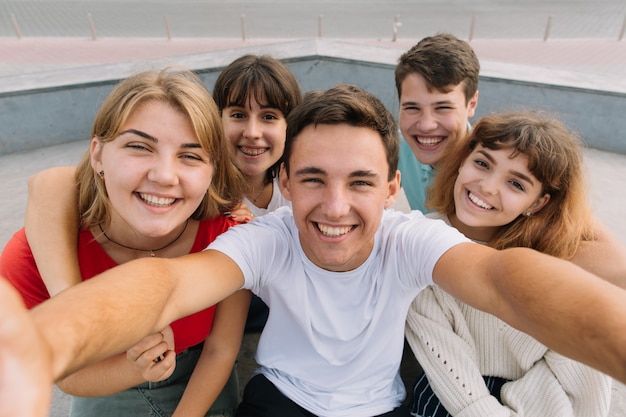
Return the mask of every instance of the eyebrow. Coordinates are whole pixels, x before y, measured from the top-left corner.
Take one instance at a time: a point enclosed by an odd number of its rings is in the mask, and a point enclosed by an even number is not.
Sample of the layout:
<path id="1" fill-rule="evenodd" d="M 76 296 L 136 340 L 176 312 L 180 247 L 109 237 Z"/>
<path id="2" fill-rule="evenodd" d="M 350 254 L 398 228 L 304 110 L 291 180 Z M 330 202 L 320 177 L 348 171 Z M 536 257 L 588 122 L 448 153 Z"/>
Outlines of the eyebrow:
<path id="1" fill-rule="evenodd" d="M 312 174 L 325 175 L 329 175 L 326 171 L 320 168 L 316 167 L 305 167 L 295 171 L 294 175 L 308 175 Z M 351 178 L 358 178 L 367 177 L 372 178 L 379 177 L 376 173 L 369 170 L 358 170 L 350 173 L 349 176 Z"/>
<path id="2" fill-rule="evenodd" d="M 155 137 L 143 131 L 131 128 L 123 131 L 119 134 L 120 136 L 127 133 L 135 134 L 136 135 L 144 138 L 151 141 L 151 142 L 158 143 L 158 139 Z M 201 145 L 198 143 L 187 143 L 180 146 L 183 148 L 201 148 Z"/>
<path id="3" fill-rule="evenodd" d="M 453 105 L 455 103 L 451 100 L 441 100 L 428 104 L 431 106 L 449 105 Z M 411 105 L 422 105 L 422 104 L 416 101 L 410 100 L 401 103 L 402 106 Z"/>
<path id="4" fill-rule="evenodd" d="M 509 170 L 512 174 L 527 182 L 532 185 L 534 185 L 534 183 L 531 178 L 526 175 L 522 173 L 517 171 Z M 497 165 L 496 161 L 493 158 L 489 153 L 484 150 L 478 150 L 477 152 L 481 154 L 491 162 L 492 164 Z"/>

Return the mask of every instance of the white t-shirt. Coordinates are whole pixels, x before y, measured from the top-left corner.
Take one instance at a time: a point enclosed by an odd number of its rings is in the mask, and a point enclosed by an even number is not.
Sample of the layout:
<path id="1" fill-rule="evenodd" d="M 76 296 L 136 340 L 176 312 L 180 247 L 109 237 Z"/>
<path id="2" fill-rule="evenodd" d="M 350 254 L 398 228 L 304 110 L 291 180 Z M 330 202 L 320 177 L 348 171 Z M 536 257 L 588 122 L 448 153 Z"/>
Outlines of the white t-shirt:
<path id="1" fill-rule="evenodd" d="M 256 359 L 261 366 L 260 370 L 281 392 L 308 411 L 321 416 L 370 416 L 385 413 L 400 405 L 405 396 L 405 390 L 399 374 L 404 338 L 404 325 L 408 307 L 419 291 L 432 283 L 432 272 L 440 256 L 454 245 L 468 241 L 462 234 L 438 220 L 427 219 L 418 211 L 407 214 L 387 209 L 375 238 L 374 248 L 366 261 L 356 269 L 348 272 L 331 272 L 315 266 L 303 253 L 290 207 L 284 207 L 244 225 L 238 226 L 219 236 L 209 247 L 224 253 L 237 263 L 245 277 L 244 287 L 258 295 L 270 308 L 269 318 L 260 338 Z"/>
<path id="2" fill-rule="evenodd" d="M 260 208 L 256 206 L 246 197 L 243 198 L 243 202 L 247 204 L 250 210 L 255 217 L 259 217 L 274 211 L 279 208 L 284 206 L 291 207 L 291 202 L 284 197 L 280 191 L 278 183 L 278 179 L 277 177 L 273 179 L 273 187 L 272 196 L 269 203 L 267 208 Z"/>

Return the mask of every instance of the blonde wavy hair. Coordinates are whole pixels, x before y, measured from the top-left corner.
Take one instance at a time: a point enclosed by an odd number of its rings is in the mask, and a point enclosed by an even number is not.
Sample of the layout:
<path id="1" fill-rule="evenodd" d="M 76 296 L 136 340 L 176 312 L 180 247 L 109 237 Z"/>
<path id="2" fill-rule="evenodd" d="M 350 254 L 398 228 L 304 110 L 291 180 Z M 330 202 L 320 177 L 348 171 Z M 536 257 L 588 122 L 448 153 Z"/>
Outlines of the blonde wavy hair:
<path id="1" fill-rule="evenodd" d="M 119 83 L 104 101 L 95 118 L 91 133 L 91 138 L 97 138 L 104 143 L 112 141 L 117 138 L 130 115 L 147 102 L 161 101 L 166 103 L 189 117 L 196 135 L 203 150 L 207 152 L 214 167 L 214 174 L 209 188 L 201 203 L 192 215 L 193 219 L 202 219 L 214 217 L 220 213 L 231 210 L 241 202 L 245 183 L 242 175 L 236 167 L 222 126 L 219 112 L 209 92 L 199 77 L 189 70 L 171 67 L 160 70 L 146 71 L 133 75 Z M 79 211 L 83 227 L 89 227 L 102 223 L 108 223 L 110 219 L 110 203 L 103 180 L 91 167 L 89 149 L 81 159 L 76 171 L 76 180 L 79 198 Z"/>

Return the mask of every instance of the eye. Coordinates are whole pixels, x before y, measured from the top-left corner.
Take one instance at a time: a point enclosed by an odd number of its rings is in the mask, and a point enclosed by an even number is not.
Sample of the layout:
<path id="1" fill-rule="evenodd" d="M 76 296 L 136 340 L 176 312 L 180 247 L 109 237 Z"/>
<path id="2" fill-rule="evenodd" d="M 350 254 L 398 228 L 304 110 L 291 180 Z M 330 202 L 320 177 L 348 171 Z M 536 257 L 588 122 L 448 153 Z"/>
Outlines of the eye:
<path id="1" fill-rule="evenodd" d="M 198 161 L 202 161 L 204 160 L 201 156 L 194 154 L 190 153 L 186 153 L 186 154 L 181 155 L 182 158 L 192 160 Z"/>
<path id="2" fill-rule="evenodd" d="M 274 113 L 267 113 L 262 116 L 262 119 L 271 121 L 275 120 L 279 120 L 280 118 L 281 117 Z"/>
<path id="3" fill-rule="evenodd" d="M 367 187 L 372 186 L 372 183 L 368 181 L 362 180 L 357 180 L 353 182 L 352 185 L 364 187 Z"/>
<path id="4" fill-rule="evenodd" d="M 126 144 L 126 147 L 131 149 L 141 151 L 141 150 L 145 150 L 147 151 L 151 149 L 146 145 L 144 143 L 138 142 L 131 142 Z"/>
<path id="5" fill-rule="evenodd" d="M 245 114 L 244 114 L 241 112 L 233 112 L 230 114 L 230 118 L 239 119 L 241 119 L 245 118 Z"/>
<path id="6" fill-rule="evenodd" d="M 481 159 L 475 159 L 474 162 L 474 164 L 481 168 L 483 168 L 488 169 L 489 167 L 488 163 L 485 161 Z"/>
<path id="7" fill-rule="evenodd" d="M 521 191 L 526 191 L 526 190 L 522 183 L 519 182 L 515 180 L 511 180 L 510 183 L 512 186 L 520 190 Z"/>

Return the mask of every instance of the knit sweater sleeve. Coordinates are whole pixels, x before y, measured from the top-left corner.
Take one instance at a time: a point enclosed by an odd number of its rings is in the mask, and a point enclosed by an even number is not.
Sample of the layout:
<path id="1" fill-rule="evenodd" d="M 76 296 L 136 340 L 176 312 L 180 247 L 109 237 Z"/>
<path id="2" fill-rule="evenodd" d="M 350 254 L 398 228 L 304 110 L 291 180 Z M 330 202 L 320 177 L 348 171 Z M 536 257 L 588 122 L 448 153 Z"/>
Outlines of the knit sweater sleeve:
<path id="1" fill-rule="evenodd" d="M 535 363 L 522 377 L 514 381 L 506 383 L 501 390 L 502 401 L 521 415 L 553 417 L 565 416 L 580 417 L 605 417 L 609 411 L 611 396 L 611 378 L 587 366 L 551 351 L 547 351 L 543 358 Z"/>
<path id="2" fill-rule="evenodd" d="M 416 298 L 410 307 L 405 328 L 406 338 L 416 357 L 426 374 L 431 387 L 443 405 L 450 414 L 457 416 L 508 417 L 515 414 L 499 403 L 495 397 L 491 396 L 479 369 L 476 347 L 464 317 L 455 299 L 434 285 L 423 290 Z"/>

